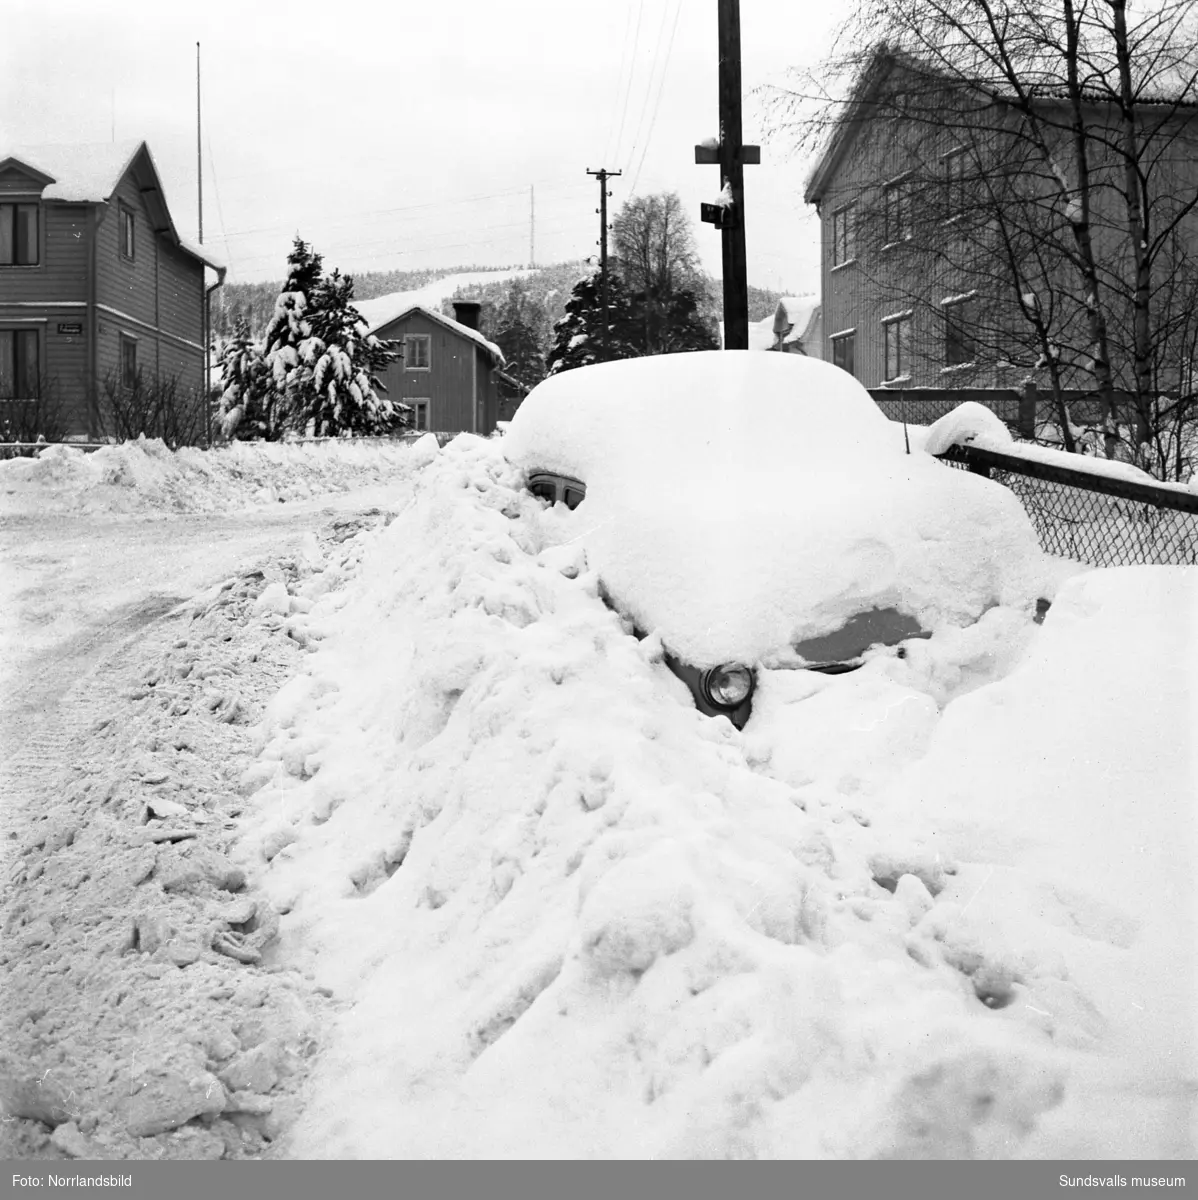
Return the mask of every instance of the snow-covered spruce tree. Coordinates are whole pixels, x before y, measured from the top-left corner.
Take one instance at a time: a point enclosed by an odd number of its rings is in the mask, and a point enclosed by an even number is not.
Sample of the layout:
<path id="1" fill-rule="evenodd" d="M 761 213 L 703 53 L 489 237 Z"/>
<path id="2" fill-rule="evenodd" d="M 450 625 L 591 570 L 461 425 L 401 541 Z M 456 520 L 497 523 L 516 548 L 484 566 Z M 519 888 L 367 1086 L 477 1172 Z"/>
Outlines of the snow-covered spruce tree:
<path id="1" fill-rule="evenodd" d="M 274 438 L 274 405 L 276 394 L 274 384 L 264 358 L 261 345 L 252 338 L 248 319 L 240 314 L 235 322 L 231 338 L 222 349 L 217 361 L 221 387 L 219 407 L 222 434 L 226 438 Z"/>
<path id="2" fill-rule="evenodd" d="M 296 372 L 303 377 L 303 386 L 293 389 L 294 398 L 304 406 L 293 414 L 305 427 L 310 421 L 319 435 L 381 434 L 406 426 L 411 407 L 388 400 L 379 373 L 400 355 L 395 345 L 367 333 L 366 321 L 352 304 L 353 279 L 336 271 L 319 283 L 312 294 L 307 319 L 312 335 L 299 345 L 300 365 Z"/>
<path id="3" fill-rule="evenodd" d="M 581 279 L 575 285 L 565 308 L 565 315 L 554 325 L 554 343 L 546 358 L 549 374 L 599 362 L 636 356 L 642 352 L 634 339 L 629 302 L 619 275 L 609 267 L 607 273 L 607 317 L 605 329 L 603 306 L 602 270 Z"/>
<path id="4" fill-rule="evenodd" d="M 546 377 L 545 355 L 539 331 L 546 327 L 547 319 L 543 305 L 529 296 L 522 281 L 512 280 L 506 299 L 496 314 L 492 338 L 503 352 L 506 362 L 506 372 L 530 389 Z"/>
<path id="5" fill-rule="evenodd" d="M 322 257 L 297 235 L 288 258 L 288 277 L 275 303 L 274 312 L 263 339 L 264 359 L 275 389 L 275 437 L 288 428 L 303 432 L 303 422 L 297 423 L 297 412 L 306 407 L 303 394 L 308 383 L 306 373 L 300 369 L 306 360 L 310 361 L 315 347 L 307 345 L 312 335 L 312 327 L 308 316 L 312 298 L 322 279 Z"/>
<path id="6" fill-rule="evenodd" d="M 327 279 L 322 273 L 322 258 L 297 236 L 289 260 L 289 275 L 266 333 L 264 355 L 275 397 L 277 430 L 303 433 L 310 429 L 320 436 L 338 436 L 344 433 L 380 433 L 404 426 L 409 408 L 386 400 L 378 372 L 398 355 L 394 347 L 366 334 L 364 317 L 352 306 L 353 280 L 335 271 Z"/>

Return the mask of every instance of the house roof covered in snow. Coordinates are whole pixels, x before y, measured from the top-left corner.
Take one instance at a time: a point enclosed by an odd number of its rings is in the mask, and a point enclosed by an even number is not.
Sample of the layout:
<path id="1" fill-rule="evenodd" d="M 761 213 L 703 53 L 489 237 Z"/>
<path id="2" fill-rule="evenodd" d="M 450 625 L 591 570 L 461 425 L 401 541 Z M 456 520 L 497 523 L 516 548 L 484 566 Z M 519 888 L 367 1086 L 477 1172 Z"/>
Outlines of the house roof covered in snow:
<path id="1" fill-rule="evenodd" d="M 40 191 L 43 199 L 73 202 L 107 203 L 129 170 L 136 170 L 143 193 L 161 223 L 161 228 L 185 252 L 216 270 L 223 270 L 225 265 L 207 249 L 189 241 L 179 234 L 170 215 L 159 173 L 146 142 L 133 140 L 106 143 L 0 146 L 0 171 L 9 168 L 23 169 L 45 184 Z"/>
<path id="2" fill-rule="evenodd" d="M 805 353 L 809 352 L 804 343 L 811 336 L 820 308 L 819 297 L 814 295 L 793 297 L 782 297 L 779 302 L 783 319 L 791 328 L 783 336 L 783 344 L 788 347 L 798 344 Z M 749 323 L 749 349 L 756 351 L 771 351 L 776 344 L 778 331 L 775 326 L 779 316 L 777 309 L 759 321 Z M 723 321 L 719 324 L 722 346 L 724 333 Z"/>
<path id="3" fill-rule="evenodd" d="M 469 327 L 429 306 L 405 301 L 397 311 L 379 306 L 389 297 L 382 297 L 376 300 L 359 303 L 354 305 L 367 321 L 370 333 L 378 335 L 385 328 L 416 312 L 421 314 L 462 336 L 474 342 L 490 356 L 495 366 L 505 365 L 506 359 L 498 346 L 484 337 L 478 330 Z"/>

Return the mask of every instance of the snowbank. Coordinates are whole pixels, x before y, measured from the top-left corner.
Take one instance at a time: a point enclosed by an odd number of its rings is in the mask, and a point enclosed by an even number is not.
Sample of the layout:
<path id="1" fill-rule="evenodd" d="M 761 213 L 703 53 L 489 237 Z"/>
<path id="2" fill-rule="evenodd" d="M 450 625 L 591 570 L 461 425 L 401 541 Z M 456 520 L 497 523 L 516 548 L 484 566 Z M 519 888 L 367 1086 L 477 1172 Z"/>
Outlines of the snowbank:
<path id="1" fill-rule="evenodd" d="M 1043 559 L 1032 527 L 1018 500 L 1005 487 L 943 467 L 926 454 L 905 454 L 887 420 L 858 381 L 830 364 L 798 356 L 703 352 L 610 363 L 563 373 L 537 386 L 521 406 L 503 443 L 510 459 L 527 470 L 550 469 L 580 478 L 587 484 L 587 500 L 576 512 L 575 531 L 611 597 L 647 631 L 659 630 L 669 649 L 697 667 L 733 660 L 756 663 L 801 640 L 833 631 L 858 612 L 895 605 L 928 629 L 970 621 L 992 604 L 1028 604 L 1045 591 Z"/>
<path id="2" fill-rule="evenodd" d="M 403 443 L 344 440 L 314 444 L 239 442 L 207 451 L 188 447 L 172 452 L 161 440 L 140 439 L 89 452 L 58 444 L 40 452 L 37 457 L 0 461 L 0 512 L 69 512 L 86 513 L 207 512 L 300 500 L 402 477 L 413 468 L 410 448 Z"/>
<path id="3" fill-rule="evenodd" d="M 241 861 L 282 912 L 280 960 L 311 967 L 344 1005 L 285 1153 L 297 1157 L 1062 1157 L 1079 1146 L 1105 1157 L 1188 1154 L 1180 1054 L 1163 1092 L 1154 1092 L 1180 1003 L 1192 887 L 1176 873 L 1185 851 L 1183 695 L 1195 665 L 1179 663 L 1178 638 L 1195 600 L 1194 572 L 1094 572 L 1068 591 L 1041 629 L 1012 607 L 836 678 L 769 670 L 745 734 L 698 714 L 651 639 L 638 642 L 605 605 L 568 515 L 530 499 L 496 443 L 459 437 L 414 478 L 412 499 L 388 528 L 364 537 L 360 563 L 331 582 L 318 573 L 290 588 L 288 625 L 314 652 L 266 711 L 241 834 Z M 1117 1127 L 1108 1120 L 1118 1096 L 1131 1097 L 1137 1119 Z M 1136 1035 L 1129 1001 L 1154 1006 L 1150 1031 Z M 1131 600 L 1137 587 L 1148 593 L 1155 621 L 1144 625 Z M 1093 647 L 1125 644 L 1134 625 L 1137 655 L 1096 654 Z M 1135 713 L 1125 703 L 1158 680 L 1159 696 Z"/>

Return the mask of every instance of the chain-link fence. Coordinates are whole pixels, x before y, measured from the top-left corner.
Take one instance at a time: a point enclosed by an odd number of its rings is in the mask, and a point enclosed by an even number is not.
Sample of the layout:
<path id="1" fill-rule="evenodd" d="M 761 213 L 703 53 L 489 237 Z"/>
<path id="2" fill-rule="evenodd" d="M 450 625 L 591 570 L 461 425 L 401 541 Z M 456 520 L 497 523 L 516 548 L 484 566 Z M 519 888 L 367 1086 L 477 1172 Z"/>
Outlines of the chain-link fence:
<path id="1" fill-rule="evenodd" d="M 1179 488 L 1134 482 L 1094 472 L 1032 460 L 972 446 L 952 446 L 940 459 L 948 464 L 985 475 L 1008 486 L 1021 500 L 1033 523 L 1045 551 L 1101 567 L 1149 564 L 1198 565 L 1198 494 Z"/>

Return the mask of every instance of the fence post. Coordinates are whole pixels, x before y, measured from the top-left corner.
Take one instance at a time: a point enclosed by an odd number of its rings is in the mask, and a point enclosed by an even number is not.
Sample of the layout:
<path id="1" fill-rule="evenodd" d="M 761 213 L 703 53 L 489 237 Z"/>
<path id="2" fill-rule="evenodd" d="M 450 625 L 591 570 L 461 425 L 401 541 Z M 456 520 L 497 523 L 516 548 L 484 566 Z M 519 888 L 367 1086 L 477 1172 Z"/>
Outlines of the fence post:
<path id="1" fill-rule="evenodd" d="M 1038 402 L 1038 391 L 1036 383 L 1029 380 L 1023 384 L 1022 392 L 1019 401 L 1018 432 L 1021 437 L 1031 440 L 1035 437 L 1036 418 Z"/>

